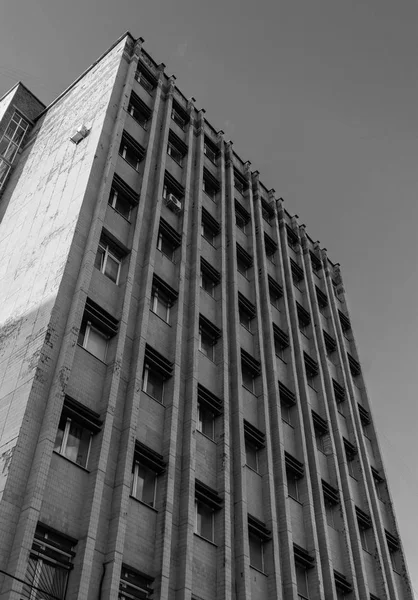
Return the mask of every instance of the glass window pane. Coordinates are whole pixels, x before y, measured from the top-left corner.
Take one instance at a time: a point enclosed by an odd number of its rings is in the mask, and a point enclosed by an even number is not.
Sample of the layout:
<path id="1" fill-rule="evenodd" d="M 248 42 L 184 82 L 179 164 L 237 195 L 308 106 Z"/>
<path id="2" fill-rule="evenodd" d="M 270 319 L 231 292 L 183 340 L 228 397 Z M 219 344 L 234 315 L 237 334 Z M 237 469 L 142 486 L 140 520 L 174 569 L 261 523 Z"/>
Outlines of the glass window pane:
<path id="1" fill-rule="evenodd" d="M 264 571 L 263 550 L 263 543 L 261 539 L 257 537 L 250 534 L 249 537 L 250 559 L 250 565 L 256 568 L 261 571 Z"/>
<path id="2" fill-rule="evenodd" d="M 197 533 L 208 540 L 213 541 L 213 510 L 202 503 L 198 502 L 197 505 Z"/>
<path id="3" fill-rule="evenodd" d="M 255 446 L 248 441 L 246 439 L 245 443 L 246 457 L 246 464 L 253 469 L 258 472 L 258 452 L 256 446 Z"/>
<path id="4" fill-rule="evenodd" d="M 103 266 L 104 262 L 105 250 L 103 246 L 99 245 L 95 260 L 95 267 L 102 271 Z"/>
<path id="5" fill-rule="evenodd" d="M 306 569 L 298 565 L 296 565 L 296 573 L 297 585 L 298 593 L 305 597 L 306 598 L 308 598 L 308 589 L 307 574 Z"/>
<path id="6" fill-rule="evenodd" d="M 242 379 L 244 387 L 245 387 L 249 390 L 254 393 L 254 379 L 251 372 L 243 368 L 242 371 Z"/>
<path id="7" fill-rule="evenodd" d="M 213 412 L 207 409 L 203 406 L 199 404 L 198 407 L 198 430 L 210 438 L 214 440 L 214 422 L 215 416 Z"/>
<path id="8" fill-rule="evenodd" d="M 157 400 L 161 402 L 163 401 L 163 379 L 159 373 L 149 370 L 148 373 L 147 386 L 145 392 Z"/>
<path id="9" fill-rule="evenodd" d="M 118 279 L 120 263 L 115 259 L 108 253 L 107 252 L 107 257 L 105 271 L 105 275 L 109 278 L 114 282 L 117 283 Z"/>
<path id="10" fill-rule="evenodd" d="M 91 326 L 89 326 L 88 338 L 86 343 L 85 348 L 95 356 L 101 360 L 105 362 L 107 347 L 107 337 Z"/>
<path id="11" fill-rule="evenodd" d="M 54 451 L 58 452 L 62 451 L 61 450 L 62 441 L 64 433 L 64 429 L 62 427 L 61 422 L 60 425 L 58 429 L 54 446 Z M 65 421 L 64 423 L 64 428 L 65 426 Z"/>
<path id="12" fill-rule="evenodd" d="M 90 443 L 91 433 L 75 422 L 71 422 L 70 428 L 66 445 L 64 451 L 64 455 L 69 459 L 84 467 L 86 467 Z"/>

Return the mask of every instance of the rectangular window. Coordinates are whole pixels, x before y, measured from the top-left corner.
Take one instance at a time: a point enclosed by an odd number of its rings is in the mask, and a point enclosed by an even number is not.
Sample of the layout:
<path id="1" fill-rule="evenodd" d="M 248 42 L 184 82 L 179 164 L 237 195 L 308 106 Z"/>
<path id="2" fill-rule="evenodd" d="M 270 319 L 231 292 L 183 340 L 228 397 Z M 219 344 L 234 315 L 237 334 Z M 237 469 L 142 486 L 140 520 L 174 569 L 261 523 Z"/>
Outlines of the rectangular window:
<path id="1" fill-rule="evenodd" d="M 134 569 L 122 565 L 121 576 L 119 588 L 118 600 L 146 600 L 152 596 L 153 591 L 151 587 L 153 580 L 154 579 Z"/>
<path id="2" fill-rule="evenodd" d="M 255 394 L 255 378 L 253 372 L 245 368 L 242 368 L 242 385 L 248 390 L 252 393 Z"/>
<path id="3" fill-rule="evenodd" d="M 244 295 L 238 292 L 238 302 L 239 316 L 240 324 L 244 326 L 248 331 L 252 331 L 252 322 L 256 315 L 256 310 L 255 305 L 248 300 Z"/>
<path id="4" fill-rule="evenodd" d="M 328 526 L 335 530 L 338 530 L 337 511 L 339 510 L 335 504 L 332 504 L 326 501 L 325 500 L 325 505 L 326 517 Z"/>
<path id="5" fill-rule="evenodd" d="M 157 287 L 155 285 L 152 290 L 151 303 L 151 310 L 166 322 L 169 323 L 170 321 L 170 313 L 171 301 L 169 297 L 161 290 Z"/>
<path id="6" fill-rule="evenodd" d="M 213 361 L 215 356 L 214 349 L 215 342 L 212 336 L 207 332 L 201 328 L 199 332 L 199 350 L 206 356 Z"/>
<path id="7" fill-rule="evenodd" d="M 143 385 L 142 390 L 150 396 L 161 403 L 163 403 L 164 393 L 164 378 L 161 373 L 153 369 L 147 364 L 144 369 L 143 378 Z"/>
<path id="8" fill-rule="evenodd" d="M 188 150 L 187 146 L 174 132 L 170 130 L 169 133 L 168 143 L 167 150 L 167 154 L 177 163 L 181 166 L 183 166 L 183 160 L 186 155 Z"/>
<path id="9" fill-rule="evenodd" d="M 248 187 L 248 184 L 247 179 L 244 175 L 234 168 L 234 185 L 235 189 L 239 191 L 243 195 L 245 191 Z"/>
<path id="10" fill-rule="evenodd" d="M 201 287 L 209 294 L 214 297 L 215 293 L 215 287 L 219 284 L 220 280 L 220 273 L 207 261 L 203 258 L 201 258 L 200 283 Z"/>
<path id="11" fill-rule="evenodd" d="M 258 447 L 247 439 L 245 441 L 246 465 L 255 471 L 259 473 Z"/>
<path id="12" fill-rule="evenodd" d="M 253 264 L 253 259 L 251 255 L 239 244 L 236 245 L 237 253 L 237 268 L 238 272 L 242 274 L 246 278 L 248 278 L 249 270 Z"/>
<path id="13" fill-rule="evenodd" d="M 182 166 L 183 162 L 183 154 L 176 148 L 174 144 L 169 141 L 168 143 L 167 150 L 167 154 L 176 162 L 181 166 Z"/>
<path id="14" fill-rule="evenodd" d="M 92 436 L 92 433 L 73 419 L 65 416 L 61 416 L 54 447 L 54 451 L 83 467 L 87 468 L 88 461 L 90 453 Z"/>
<path id="15" fill-rule="evenodd" d="M 205 405 L 198 401 L 198 411 L 197 430 L 205 435 L 209 438 L 213 440 L 215 431 L 214 427 L 215 423 L 215 414 Z"/>
<path id="16" fill-rule="evenodd" d="M 264 573 L 264 544 L 262 540 L 258 537 L 250 533 L 249 536 L 250 563 L 250 566 Z"/>
<path id="17" fill-rule="evenodd" d="M 154 89 L 157 85 L 157 79 L 149 72 L 142 66 L 138 68 L 136 73 L 135 78 L 142 87 L 150 94 L 152 94 Z"/>
<path id="18" fill-rule="evenodd" d="M 150 468 L 141 464 L 141 463 L 135 460 L 133 467 L 132 478 L 131 495 L 137 499 L 154 508 L 155 504 L 157 482 L 157 473 Z"/>
<path id="19" fill-rule="evenodd" d="M 243 207 L 241 203 L 235 200 L 235 220 L 236 226 L 240 229 L 245 233 L 247 232 L 247 225 L 249 225 L 251 218 L 250 213 Z"/>
<path id="20" fill-rule="evenodd" d="M 134 138 L 124 131 L 122 137 L 121 144 L 119 149 L 119 153 L 122 158 L 136 170 L 139 171 L 139 166 L 145 155 L 145 149 L 141 145 L 136 142 Z"/>
<path id="21" fill-rule="evenodd" d="M 95 267 L 102 273 L 117 285 L 118 285 L 119 281 L 121 266 L 122 254 L 115 244 L 110 242 L 107 237 L 102 235 L 102 237 L 99 243 L 98 250 L 95 261 Z"/>
<path id="22" fill-rule="evenodd" d="M 210 244 L 214 245 L 216 237 L 220 234 L 221 228 L 219 222 L 210 214 L 208 210 L 203 207 L 202 206 L 201 228 L 201 234 Z"/>
<path id="23" fill-rule="evenodd" d="M 219 191 L 220 187 L 219 182 L 214 178 L 210 172 L 204 169 L 203 180 L 202 188 L 205 193 L 212 201 L 217 202 L 217 195 Z"/>
<path id="24" fill-rule="evenodd" d="M 17 153 L 23 142 L 26 133 L 29 127 L 29 123 L 21 116 L 16 111 L 12 117 L 7 128 L 0 141 L 0 154 L 8 163 L 12 163 Z"/>
<path id="25" fill-rule="evenodd" d="M 298 596 L 299 600 L 309 600 L 308 574 L 308 569 L 307 569 L 301 565 L 296 564 L 295 567 L 296 571 L 296 575 Z"/>
<path id="26" fill-rule="evenodd" d="M 297 501 L 300 501 L 300 481 L 304 475 L 304 465 L 299 461 L 287 452 L 285 450 L 285 463 L 287 480 L 288 490 L 288 495 Z"/>
<path id="27" fill-rule="evenodd" d="M 268 279 L 269 295 L 270 303 L 278 310 L 280 310 L 280 300 L 283 296 L 283 290 L 282 286 L 269 275 L 268 274 Z"/>
<path id="28" fill-rule="evenodd" d="M 293 406 L 281 402 L 281 416 L 282 420 L 286 422 L 289 425 L 293 427 L 292 418 L 293 410 Z"/>
<path id="29" fill-rule="evenodd" d="M 200 501 L 195 500 L 195 532 L 202 537 L 212 542 L 214 541 L 214 512 L 213 508 L 207 505 Z"/>
<path id="30" fill-rule="evenodd" d="M 96 327 L 89 321 L 84 321 L 81 326 L 78 340 L 78 344 L 93 355 L 105 363 L 106 359 L 109 338 L 110 337 Z"/>
<path id="31" fill-rule="evenodd" d="M 171 240 L 170 240 L 161 232 L 159 233 L 157 244 L 157 249 L 163 253 L 168 259 L 174 262 L 174 256 L 175 248 Z"/>
<path id="32" fill-rule="evenodd" d="M 204 153 L 207 157 L 212 163 L 216 164 L 219 151 L 218 147 L 205 136 L 204 141 Z"/>
<path id="33" fill-rule="evenodd" d="M 131 212 L 132 208 L 132 203 L 128 197 L 124 195 L 122 191 L 112 187 L 109 199 L 109 205 L 117 212 L 123 217 L 127 220 L 130 221 Z"/>
<path id="34" fill-rule="evenodd" d="M 184 131 L 189 120 L 187 112 L 175 101 L 173 101 L 171 116 L 171 119 Z"/>
<path id="35" fill-rule="evenodd" d="M 40 600 L 44 598 L 53 598 L 57 600 L 64 600 L 66 595 L 67 581 L 69 573 L 73 566 L 74 548 L 77 542 L 38 522 L 28 562 L 22 596 L 31 600 Z"/>
<path id="36" fill-rule="evenodd" d="M 201 286 L 209 295 L 214 296 L 215 283 L 214 282 L 206 272 L 202 271 L 201 270 L 200 280 L 200 284 Z"/>
<path id="37" fill-rule="evenodd" d="M 297 476 L 289 470 L 288 469 L 287 474 L 288 495 L 297 501 L 300 501 L 299 480 Z"/>
<path id="38" fill-rule="evenodd" d="M 136 122 L 140 125 L 146 130 L 151 116 L 151 111 L 143 101 L 132 91 L 131 94 L 128 106 L 128 112 Z"/>
<path id="39" fill-rule="evenodd" d="M 9 164 L 7 164 L 1 157 L 0 160 L 0 192 L 8 176 L 9 172 L 11 168 Z"/>

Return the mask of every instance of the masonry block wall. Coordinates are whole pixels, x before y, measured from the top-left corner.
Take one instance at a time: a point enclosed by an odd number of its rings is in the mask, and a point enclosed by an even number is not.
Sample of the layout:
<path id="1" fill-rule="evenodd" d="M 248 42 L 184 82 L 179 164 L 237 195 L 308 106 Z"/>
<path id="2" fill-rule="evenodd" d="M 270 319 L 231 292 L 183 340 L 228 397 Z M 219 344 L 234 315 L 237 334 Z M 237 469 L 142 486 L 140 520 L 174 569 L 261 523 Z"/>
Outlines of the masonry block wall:
<path id="1" fill-rule="evenodd" d="M 52 595 L 45 573 L 51 568 L 60 586 L 54 597 L 71 599 L 132 597 L 168 600 L 358 599 L 411 600 L 412 594 L 353 334 L 340 270 L 259 177 L 205 117 L 145 51 L 128 33 L 36 119 L 0 202 L 3 268 L 0 417 L 2 470 L 0 512 L 0 600 L 32 599 L 35 588 Z M 86 126 L 77 144 L 69 139 Z"/>

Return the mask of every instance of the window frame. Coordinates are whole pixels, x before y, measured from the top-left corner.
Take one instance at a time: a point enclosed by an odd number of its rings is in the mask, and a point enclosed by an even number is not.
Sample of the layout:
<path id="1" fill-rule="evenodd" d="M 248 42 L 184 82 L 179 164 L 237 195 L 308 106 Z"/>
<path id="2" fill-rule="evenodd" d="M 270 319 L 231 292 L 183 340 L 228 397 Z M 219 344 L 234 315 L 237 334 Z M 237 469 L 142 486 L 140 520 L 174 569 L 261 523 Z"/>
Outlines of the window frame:
<path id="1" fill-rule="evenodd" d="M 108 351 L 110 336 L 106 334 L 88 320 L 82 322 L 78 338 L 78 345 L 102 362 L 106 364 L 106 360 Z M 91 332 L 98 334 L 98 337 L 105 340 L 105 345 L 103 355 L 103 357 L 99 356 L 92 351 L 88 346 Z M 81 335 L 82 337 L 81 343 L 80 341 Z"/>
<path id="2" fill-rule="evenodd" d="M 17 154 L 22 146 L 25 137 L 28 131 L 30 124 L 27 119 L 22 116 L 18 111 L 14 111 L 4 132 L 0 139 L 0 158 L 2 158 L 6 164 L 12 165 L 15 159 Z M 1 150 L 1 146 L 4 140 L 8 141 L 2 152 Z M 19 129 L 21 134 L 20 139 L 15 139 L 16 134 Z M 11 148 L 12 152 L 8 155 Z M 22 123 L 26 124 L 23 127 Z M 15 128 L 12 128 L 13 124 Z"/>
<path id="3" fill-rule="evenodd" d="M 144 366 L 142 382 L 142 391 L 155 400 L 164 406 L 164 401 L 165 381 L 164 376 L 156 369 L 152 367 L 153 366 L 145 362 Z M 148 387 L 150 383 L 150 375 L 151 373 L 151 378 L 158 377 L 161 383 L 161 392 L 160 397 L 156 396 L 152 394 Z M 154 383 L 150 385 L 155 385 Z"/>
<path id="4" fill-rule="evenodd" d="M 197 422 L 196 429 L 205 436 L 213 441 L 215 440 L 215 420 L 216 416 L 214 412 L 204 403 L 198 400 L 197 407 Z M 210 422 L 210 431 L 208 432 L 204 423 L 207 423 Z M 206 419 L 204 415 L 211 415 L 210 419 Z"/>
<path id="5" fill-rule="evenodd" d="M 120 276 L 122 264 L 122 258 L 117 256 L 115 252 L 110 249 L 110 245 L 105 240 L 101 239 L 98 246 L 98 251 L 96 255 L 95 266 L 100 272 L 117 285 L 119 285 Z M 109 258 L 117 264 L 117 273 L 115 281 L 106 271 L 107 263 Z M 97 258 L 99 254 L 100 249 L 104 250 L 101 256 L 101 261 L 100 268 L 97 264 Z"/>
<path id="6" fill-rule="evenodd" d="M 199 499 L 195 498 L 195 533 L 204 539 L 214 544 L 215 534 L 215 512 L 214 508 L 205 503 Z M 199 514 L 202 519 L 202 513 L 199 513 L 199 508 L 200 509 L 204 509 L 203 512 L 206 513 L 206 517 L 210 514 L 210 537 L 209 537 L 203 533 L 203 529 L 201 522 L 199 528 Z"/>
<path id="7" fill-rule="evenodd" d="M 143 464 L 141 461 L 136 459 L 133 464 L 132 476 L 131 485 L 131 490 L 130 495 L 137 500 L 155 509 L 156 500 L 157 494 L 157 482 L 159 474 L 148 466 Z M 148 502 L 144 499 L 146 496 L 145 487 L 146 483 L 146 479 L 144 476 L 143 480 L 141 497 L 138 497 L 139 490 L 138 489 L 138 485 L 140 477 L 139 474 L 141 468 L 145 473 L 152 474 L 152 502 Z"/>
<path id="8" fill-rule="evenodd" d="M 203 354 L 210 360 L 213 362 L 215 361 L 215 346 L 217 342 L 216 338 L 203 326 L 199 324 L 199 351 Z"/>
<path id="9" fill-rule="evenodd" d="M 62 415 L 58 426 L 57 433 L 54 445 L 54 451 L 68 460 L 87 470 L 91 451 L 92 440 L 94 433 L 77 420 L 67 416 Z M 68 438 L 69 438 L 71 429 L 73 425 L 89 433 L 87 447 L 87 451 L 85 454 L 85 460 L 84 464 L 73 459 L 67 454 L 68 446 Z M 62 437 L 59 443 L 59 449 L 57 446 L 60 431 L 63 431 Z M 61 429 L 60 426 L 63 420 L 65 421 L 64 429 Z M 82 437 L 79 437 L 80 443 L 77 449 L 78 452 L 82 442 Z"/>
<path id="10" fill-rule="evenodd" d="M 164 233 L 160 231 L 158 235 L 157 242 L 157 249 L 168 259 L 175 264 L 175 253 L 176 247 L 168 237 Z M 171 252 L 168 252 L 168 247 L 170 248 Z"/>
<path id="11" fill-rule="evenodd" d="M 126 139 L 122 139 L 121 144 L 119 150 L 119 154 L 134 170 L 139 171 L 139 166 L 143 159 L 139 153 L 133 148 L 133 146 L 128 143 Z M 132 154 L 133 159 L 131 162 L 130 154 Z"/>
<path id="12" fill-rule="evenodd" d="M 248 535 L 249 547 L 249 563 L 251 567 L 265 574 L 265 550 L 264 546 L 265 542 L 260 537 L 250 531 Z M 254 564 L 254 558 L 257 562 L 260 557 L 260 564 Z M 255 551 L 257 549 L 257 556 L 256 558 Z M 257 547 L 255 546 L 257 543 Z"/>
<path id="13" fill-rule="evenodd" d="M 151 311 L 159 317 L 168 324 L 170 324 L 171 308 L 173 304 L 171 298 L 158 287 L 158 285 L 153 284 L 152 288 L 151 297 L 151 306 L 150 304 Z M 158 311 L 159 307 L 163 308 L 163 313 L 165 312 L 164 316 Z"/>

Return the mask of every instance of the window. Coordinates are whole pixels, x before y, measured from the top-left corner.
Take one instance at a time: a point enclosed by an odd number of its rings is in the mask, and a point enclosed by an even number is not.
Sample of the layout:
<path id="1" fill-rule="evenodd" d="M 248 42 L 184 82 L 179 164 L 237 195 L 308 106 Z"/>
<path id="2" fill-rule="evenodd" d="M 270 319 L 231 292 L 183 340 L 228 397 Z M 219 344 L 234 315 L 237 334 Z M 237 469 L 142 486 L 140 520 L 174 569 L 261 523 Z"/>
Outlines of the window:
<path id="1" fill-rule="evenodd" d="M 139 166 L 145 155 L 145 150 L 131 135 L 124 131 L 122 135 L 121 146 L 120 144 L 119 152 L 120 156 L 137 171 L 139 170 Z"/>
<path id="2" fill-rule="evenodd" d="M 273 202 L 270 203 L 265 200 L 262 197 L 261 201 L 261 205 L 262 217 L 266 222 L 270 224 L 271 220 L 273 219 L 275 214 L 273 206 Z"/>
<path id="3" fill-rule="evenodd" d="M 38 522 L 29 557 L 23 589 L 23 596 L 30 600 L 37 600 L 43 598 L 53 598 L 57 600 L 65 600 L 68 576 L 73 565 L 74 551 L 77 541 L 64 535 Z"/>
<path id="4" fill-rule="evenodd" d="M 299 326 L 300 332 L 308 338 L 308 328 L 310 324 L 311 320 L 310 314 L 300 303 L 296 301 L 296 306 Z"/>
<path id="5" fill-rule="evenodd" d="M 200 282 L 201 288 L 206 291 L 209 295 L 214 296 L 215 294 L 215 287 L 219 284 L 220 280 L 220 273 L 202 257 L 201 259 Z"/>
<path id="6" fill-rule="evenodd" d="M 285 363 L 285 351 L 288 346 L 289 348 L 289 337 L 287 333 L 286 333 L 273 322 L 273 332 L 274 338 L 275 354 Z"/>
<path id="7" fill-rule="evenodd" d="M 162 456 L 153 450 L 136 440 L 133 466 L 132 470 L 131 493 L 133 497 L 150 506 L 155 508 L 157 485 L 157 479 L 159 475 L 165 471 L 165 463 Z"/>
<path id="8" fill-rule="evenodd" d="M 172 374 L 173 364 L 154 349 L 147 344 L 145 351 L 145 355 L 143 375 L 142 390 L 150 396 L 161 403 L 163 403 L 164 397 L 164 383 Z"/>
<path id="9" fill-rule="evenodd" d="M 281 285 L 277 282 L 268 274 L 268 281 L 269 291 L 270 303 L 278 310 L 280 310 L 280 298 L 283 297 L 283 289 Z"/>
<path id="10" fill-rule="evenodd" d="M 255 386 L 255 381 L 261 372 L 261 367 L 260 363 L 249 354 L 245 350 L 241 349 L 241 362 L 242 384 L 244 387 L 252 393 L 255 394 L 256 391 Z"/>
<path id="11" fill-rule="evenodd" d="M 135 78 L 142 87 L 150 94 L 152 94 L 153 90 L 157 87 L 157 78 L 148 71 L 143 65 L 139 65 L 136 73 Z"/>
<path id="12" fill-rule="evenodd" d="M 95 261 L 95 267 L 118 286 L 123 254 L 120 248 L 103 232 L 99 243 L 98 250 Z"/>
<path id="13" fill-rule="evenodd" d="M 186 126 L 189 121 L 189 117 L 187 112 L 188 111 L 184 110 L 174 99 L 172 107 L 171 118 L 180 128 L 184 131 Z"/>
<path id="14" fill-rule="evenodd" d="M 287 244 L 288 242 L 289 247 L 296 251 L 299 244 L 299 237 L 298 235 L 293 229 L 290 225 L 286 224 Z"/>
<path id="15" fill-rule="evenodd" d="M 99 415 L 72 398 L 66 396 L 58 428 L 54 447 L 54 451 L 81 466 L 87 468 L 91 447 L 92 437 L 100 431 L 102 425 Z"/>
<path id="16" fill-rule="evenodd" d="M 216 202 L 218 193 L 220 189 L 220 185 L 218 180 L 211 174 L 209 170 L 204 167 L 203 174 L 203 190 L 208 197 L 212 200 Z"/>
<path id="17" fill-rule="evenodd" d="M 290 257 L 290 262 L 292 279 L 294 286 L 300 291 L 302 291 L 301 282 L 303 281 L 304 277 L 304 273 L 302 268 L 291 258 Z"/>
<path id="18" fill-rule="evenodd" d="M 253 264 L 253 260 L 250 254 L 241 246 L 237 242 L 236 246 L 237 254 L 237 268 L 238 272 L 242 274 L 244 277 L 248 278 L 248 272 L 250 268 L 251 268 Z"/>
<path id="19" fill-rule="evenodd" d="M 358 403 L 357 406 L 363 432 L 366 438 L 370 439 L 370 436 L 369 427 L 371 424 L 371 419 L 369 411 L 362 406 L 362 405 Z"/>
<path id="20" fill-rule="evenodd" d="M 109 339 L 117 333 L 118 329 L 118 321 L 98 305 L 89 298 L 87 298 L 82 323 L 80 329 L 78 340 L 78 344 L 102 361 L 106 360 L 107 351 Z"/>
<path id="21" fill-rule="evenodd" d="M 8 163 L 12 163 L 17 153 L 23 142 L 26 133 L 29 127 L 29 123 L 15 111 L 0 141 L 0 156 L 4 158 Z M 0 176 L 0 183 L 1 181 L 1 174 Z"/>
<path id="22" fill-rule="evenodd" d="M 338 507 L 340 503 L 339 491 L 330 484 L 324 480 L 322 480 L 322 488 L 324 500 L 325 508 L 326 512 L 327 524 L 334 529 L 337 530 L 339 529 L 340 511 Z"/>
<path id="23" fill-rule="evenodd" d="M 278 247 L 277 243 L 269 236 L 265 232 L 264 235 L 264 240 L 266 256 L 267 256 L 268 260 L 274 264 L 274 257 Z"/>
<path id="24" fill-rule="evenodd" d="M 345 401 L 345 390 L 336 380 L 332 379 L 334 394 L 337 405 Z"/>
<path id="25" fill-rule="evenodd" d="M 397 536 L 390 533 L 389 531 L 385 530 L 386 539 L 391 560 L 393 570 L 400 573 L 402 568 L 402 559 L 400 551 L 400 547 L 399 540 Z"/>
<path id="26" fill-rule="evenodd" d="M 300 501 L 300 480 L 304 475 L 304 465 L 299 461 L 287 452 L 285 450 L 285 463 L 287 479 L 288 491 L 288 495 L 298 502 Z"/>
<path id="27" fill-rule="evenodd" d="M 308 570 L 304 567 L 296 564 L 295 567 L 297 584 L 298 598 L 302 600 L 309 600 L 308 574 Z"/>
<path id="28" fill-rule="evenodd" d="M 246 465 L 258 473 L 259 468 L 258 455 L 258 448 L 246 438 L 245 443 L 246 461 Z"/>
<path id="29" fill-rule="evenodd" d="M 351 330 L 351 323 L 348 317 L 343 313 L 339 310 L 338 309 L 338 314 L 343 334 L 349 341 L 349 334 Z"/>
<path id="30" fill-rule="evenodd" d="M 198 403 L 197 426 L 197 430 L 213 440 L 215 436 L 215 418 L 222 413 L 222 401 L 212 392 L 200 384 L 198 384 Z"/>
<path id="31" fill-rule="evenodd" d="M 312 251 L 310 250 L 309 252 L 313 271 L 316 276 L 319 277 L 318 273 L 322 267 L 322 263 L 320 258 Z"/>
<path id="32" fill-rule="evenodd" d="M 151 587 L 153 580 L 153 578 L 125 565 L 122 565 L 121 575 L 118 598 L 120 600 L 146 600 L 152 596 L 153 590 Z"/>
<path id="33" fill-rule="evenodd" d="M 113 179 L 111 191 L 108 203 L 112 208 L 128 221 L 130 220 L 132 208 L 138 203 L 138 196 L 130 186 L 128 186 L 116 173 Z"/>
<path id="34" fill-rule="evenodd" d="M 281 417 L 284 422 L 293 427 L 292 419 L 293 407 L 290 405 L 281 402 Z"/>
<path id="35" fill-rule="evenodd" d="M 168 323 L 170 323 L 170 311 L 173 304 L 176 300 L 178 296 L 178 292 L 173 289 L 161 278 L 154 273 L 153 281 L 151 299 L 151 310 L 161 318 Z"/>
<path id="36" fill-rule="evenodd" d="M 195 533 L 208 540 L 209 541 L 213 542 L 215 537 L 214 532 L 215 511 L 219 510 L 222 505 L 222 501 L 217 492 L 199 480 L 195 479 Z"/>
<path id="37" fill-rule="evenodd" d="M 315 382 L 317 376 L 319 372 L 319 366 L 317 362 L 313 359 L 305 352 L 303 352 L 304 358 L 305 369 L 307 380 L 309 386 L 316 391 Z"/>
<path id="38" fill-rule="evenodd" d="M 314 429 L 316 445 L 318 450 L 326 455 L 326 450 L 327 446 L 328 438 L 327 438 L 329 430 L 328 426 L 328 422 L 317 413 L 312 410 L 311 412 Z"/>
<path id="39" fill-rule="evenodd" d="M 240 229 L 246 234 L 247 225 L 249 224 L 251 217 L 250 213 L 235 199 L 235 220 L 236 226 Z"/>
<path id="40" fill-rule="evenodd" d="M 132 91 L 131 94 L 128 106 L 128 112 L 136 122 L 140 125 L 145 129 L 147 129 L 149 121 L 151 117 L 151 111 L 145 103 Z"/>
<path id="41" fill-rule="evenodd" d="M 370 553 L 373 549 L 373 534 L 371 517 L 366 513 L 358 507 L 355 507 L 356 513 L 357 521 L 359 529 L 360 538 L 363 550 Z"/>
<path id="42" fill-rule="evenodd" d="M 361 368 L 359 362 L 352 357 L 349 353 L 347 353 L 348 363 L 349 361 L 349 366 L 352 377 L 357 377 L 361 372 Z"/>
<path id="43" fill-rule="evenodd" d="M 209 438 L 213 440 L 214 439 L 214 435 L 215 415 L 213 411 L 209 409 L 203 404 L 200 402 L 198 402 L 198 411 L 197 430 L 204 434 Z"/>
<path id="44" fill-rule="evenodd" d="M 345 575 L 334 570 L 334 578 L 337 594 L 337 598 L 340 599 L 347 597 L 345 596 L 352 593 L 352 585 L 348 580 Z"/>
<path id="45" fill-rule="evenodd" d="M 323 316 L 326 316 L 327 309 L 328 303 L 328 298 L 326 294 L 317 286 L 315 286 L 315 290 L 319 308 L 319 310 Z"/>
<path id="46" fill-rule="evenodd" d="M 216 237 L 220 234 L 220 225 L 216 219 L 202 206 L 201 234 L 210 244 L 214 245 Z"/>
<path id="47" fill-rule="evenodd" d="M 237 190 L 242 194 L 244 194 L 245 190 L 249 187 L 248 186 L 247 178 L 236 169 L 234 167 L 234 186 L 236 190 Z"/>
<path id="48" fill-rule="evenodd" d="M 349 475 L 355 479 L 356 479 L 356 462 L 355 458 L 358 452 L 357 448 L 349 441 L 343 437 L 343 441 L 345 452 L 347 463 Z"/>
<path id="49" fill-rule="evenodd" d="M 254 305 L 248 300 L 238 291 L 238 302 L 239 316 L 240 324 L 244 327 L 249 331 L 251 331 L 251 324 L 256 315 L 256 310 Z"/>
<path id="50" fill-rule="evenodd" d="M 281 408 L 281 418 L 291 426 L 293 426 L 292 419 L 293 408 L 296 403 L 296 398 L 294 393 L 281 382 L 278 382 L 279 388 L 279 392 Z"/>
<path id="51" fill-rule="evenodd" d="M 264 557 L 266 544 L 271 538 L 271 531 L 267 529 L 266 524 L 248 513 L 248 533 L 250 557 L 250 566 L 262 572 L 265 572 L 265 566 Z"/>
<path id="52" fill-rule="evenodd" d="M 337 531 L 338 531 L 338 510 L 336 505 L 329 502 L 325 501 L 325 506 L 327 525 L 333 529 Z"/>
<path id="53" fill-rule="evenodd" d="M 188 149 L 187 145 L 171 130 L 169 132 L 167 151 L 168 155 L 176 162 L 181 166 L 183 166 L 183 160 L 187 153 Z"/>
<path id="54" fill-rule="evenodd" d="M 214 347 L 221 334 L 220 328 L 218 328 L 205 317 L 202 315 L 199 316 L 199 350 L 213 362 L 215 358 L 215 354 Z"/>
<path id="55" fill-rule="evenodd" d="M 330 355 L 334 353 L 337 347 L 337 344 L 334 338 L 328 334 L 325 330 L 323 330 L 323 334 L 326 351 L 328 355 Z"/>
<path id="56" fill-rule="evenodd" d="M 157 249 L 165 256 L 170 260 L 174 262 L 175 258 L 175 249 L 181 245 L 181 235 L 163 219 L 160 219 L 160 224 L 158 237 L 157 242 Z"/>
<path id="57" fill-rule="evenodd" d="M 246 450 L 246 464 L 255 471 L 259 473 L 259 452 L 265 445 L 265 434 L 258 429 L 246 420 L 244 420 L 245 452 Z"/>
<path id="58" fill-rule="evenodd" d="M 7 178 L 11 168 L 1 157 L 0 160 L 0 192 Z"/>
<path id="59" fill-rule="evenodd" d="M 204 138 L 204 153 L 207 157 L 212 163 L 216 164 L 218 155 L 219 155 L 219 149 L 215 143 L 210 140 L 206 135 Z"/>
<path id="60" fill-rule="evenodd" d="M 371 467 L 372 474 L 376 491 L 377 496 L 378 498 L 381 502 L 385 502 L 384 495 L 384 478 L 380 475 L 378 470 L 373 467 Z"/>

